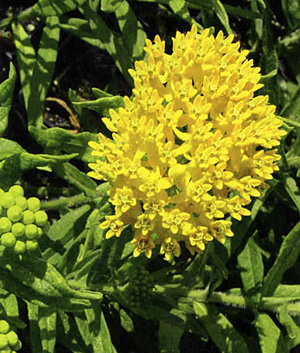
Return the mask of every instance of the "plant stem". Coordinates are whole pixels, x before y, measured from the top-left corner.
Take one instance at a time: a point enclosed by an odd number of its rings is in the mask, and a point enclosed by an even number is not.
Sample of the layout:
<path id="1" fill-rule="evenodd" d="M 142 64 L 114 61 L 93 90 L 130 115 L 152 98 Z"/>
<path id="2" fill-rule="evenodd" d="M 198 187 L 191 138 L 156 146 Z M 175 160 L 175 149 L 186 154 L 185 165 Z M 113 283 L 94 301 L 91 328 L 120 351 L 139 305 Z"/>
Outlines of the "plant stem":
<path id="1" fill-rule="evenodd" d="M 92 202 L 94 199 L 90 197 L 88 197 L 83 194 L 73 196 L 69 197 L 62 197 L 58 199 L 49 201 L 45 201 L 41 202 L 41 208 L 45 210 L 58 209 L 66 207 L 70 207 L 79 206 L 79 205 Z"/>

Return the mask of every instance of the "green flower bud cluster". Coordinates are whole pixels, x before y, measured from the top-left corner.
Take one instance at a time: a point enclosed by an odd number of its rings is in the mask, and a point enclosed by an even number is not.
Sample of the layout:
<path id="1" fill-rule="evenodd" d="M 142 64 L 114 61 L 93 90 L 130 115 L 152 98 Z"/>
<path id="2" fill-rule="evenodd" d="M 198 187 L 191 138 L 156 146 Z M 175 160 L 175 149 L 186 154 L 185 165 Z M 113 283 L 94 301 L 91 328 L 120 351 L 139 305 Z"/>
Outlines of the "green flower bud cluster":
<path id="1" fill-rule="evenodd" d="M 38 246 L 38 240 L 46 230 L 49 224 L 48 221 L 48 217 L 45 211 L 40 210 L 40 199 L 33 197 L 26 199 L 24 196 L 24 191 L 22 187 L 18 185 L 14 185 L 6 192 L 0 188 L 0 242 L 5 248 L 12 249 L 17 254 L 21 254 L 26 251 L 34 251 Z"/>
<path id="2" fill-rule="evenodd" d="M 18 338 L 17 334 L 12 330 L 9 324 L 6 320 L 0 320 L 0 353 L 16 353 L 22 346 L 21 342 Z"/>
<path id="3" fill-rule="evenodd" d="M 146 302 L 150 300 L 153 293 L 154 283 L 151 274 L 144 268 L 140 267 L 133 270 L 130 277 L 129 284 L 126 291 L 127 297 L 129 302 L 131 306 L 135 306 L 135 307 L 143 305 Z"/>

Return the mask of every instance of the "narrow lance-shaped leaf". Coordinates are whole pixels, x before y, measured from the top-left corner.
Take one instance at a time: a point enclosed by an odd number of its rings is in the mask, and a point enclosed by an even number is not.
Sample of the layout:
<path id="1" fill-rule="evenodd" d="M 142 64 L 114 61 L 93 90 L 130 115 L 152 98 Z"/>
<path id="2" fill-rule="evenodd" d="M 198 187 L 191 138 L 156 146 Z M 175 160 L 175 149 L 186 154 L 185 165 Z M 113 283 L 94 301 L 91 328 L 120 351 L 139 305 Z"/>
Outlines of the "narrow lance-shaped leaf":
<path id="1" fill-rule="evenodd" d="M 261 297 L 260 292 L 262 284 L 264 269 L 261 252 L 258 247 L 253 238 L 250 238 L 242 251 L 237 258 L 240 270 L 240 274 L 247 297 L 248 295 L 257 305 L 259 302 Z"/>
<path id="2" fill-rule="evenodd" d="M 88 18 L 91 31 L 97 34 L 107 52 L 111 55 L 116 64 L 116 65 L 127 81 L 131 84 L 132 80 L 127 70 L 133 66 L 131 57 L 121 38 L 117 34 L 110 30 L 108 26 L 105 23 L 89 5 L 88 2 L 84 2 L 82 6 L 81 5 L 79 9 L 86 18 Z M 103 48 L 101 45 L 101 49 Z"/>
<path id="3" fill-rule="evenodd" d="M 95 192 L 97 185 L 95 182 L 84 173 L 82 172 L 77 168 L 73 165 L 69 163 L 61 163 L 63 164 L 58 164 L 53 167 L 54 172 L 60 177 L 65 180 L 69 183 L 75 186 L 78 190 L 82 191 L 88 196 L 94 197 L 95 193 Z"/>
<path id="4" fill-rule="evenodd" d="M 75 10 L 78 5 L 82 3 L 83 3 L 84 0 L 66 0 L 62 1 L 60 0 L 39 0 L 33 7 L 32 9 L 33 13 L 39 16 L 58 16 L 64 13 L 69 12 Z"/>
<path id="5" fill-rule="evenodd" d="M 214 310 L 208 305 L 201 303 L 195 301 L 193 304 L 194 310 L 199 319 L 204 326 L 207 332 L 213 341 L 220 350 L 225 353 L 231 353 L 235 352 L 244 353 L 250 353 L 246 343 L 244 339 L 241 335 L 234 327 L 230 321 L 221 313 Z"/>
<path id="6" fill-rule="evenodd" d="M 288 353 L 288 350 L 282 334 L 280 330 L 273 321 L 268 314 L 264 313 L 259 313 L 255 321 L 255 325 L 258 335 L 261 349 L 262 353 Z"/>
<path id="7" fill-rule="evenodd" d="M 271 296 L 274 292 L 280 282 L 282 277 L 286 270 L 293 266 L 299 255 L 300 249 L 300 239 L 299 235 L 300 231 L 300 223 L 299 221 L 284 239 L 279 251 L 279 253 L 273 265 L 265 278 L 262 291 L 262 295 L 267 296 Z"/>
<path id="8" fill-rule="evenodd" d="M 128 50 L 128 54 L 132 56 L 132 60 L 141 60 L 144 56 L 144 52 L 143 47 L 144 47 L 147 36 L 143 29 L 142 25 L 137 19 L 128 2 L 123 0 L 119 1 L 120 5 L 116 7 L 115 12 L 119 25 L 122 35 L 122 39 Z"/>
<path id="9" fill-rule="evenodd" d="M 39 43 L 39 47 L 32 71 L 32 77 L 30 83 L 31 90 L 28 101 L 27 113 L 29 126 L 35 125 L 40 127 L 43 123 L 43 105 L 49 87 L 51 83 L 56 61 L 60 33 L 60 29 L 58 25 L 59 21 L 58 17 L 54 16 L 46 17 L 45 25 L 43 29 L 43 33 Z"/>
<path id="10" fill-rule="evenodd" d="M 29 130 L 31 134 L 35 139 L 44 149 L 46 153 L 59 153 L 63 151 L 66 153 L 78 153 L 77 158 L 87 163 L 94 162 L 96 158 L 90 155 L 92 150 L 88 145 L 88 141 L 93 141 L 97 142 L 99 137 L 95 134 L 88 132 L 83 132 L 76 135 L 62 128 L 41 129 L 31 126 Z M 1 157 L 1 151 L 0 154 Z"/>
<path id="11" fill-rule="evenodd" d="M 184 329 L 183 328 L 172 325 L 167 322 L 163 321 L 160 321 L 159 326 L 159 342 L 160 352 L 163 353 L 171 352 L 176 353 L 180 353 L 179 345 L 181 338 L 182 334 L 184 333 Z"/>
<path id="12" fill-rule="evenodd" d="M 114 96 L 112 97 L 107 97 L 99 98 L 95 100 L 91 101 L 73 102 L 72 103 L 77 106 L 91 109 L 101 114 L 107 114 L 110 108 L 115 109 L 123 106 L 124 104 L 123 97 L 119 96 Z"/>
<path id="13" fill-rule="evenodd" d="M 284 326 L 285 326 L 287 333 L 287 340 L 288 348 L 290 349 L 296 346 L 300 343 L 300 329 L 297 325 L 294 320 L 289 313 L 287 309 L 287 303 L 280 308 L 280 309 L 278 317 L 279 322 Z"/>
<path id="14" fill-rule="evenodd" d="M 21 23 L 17 22 L 12 22 L 12 28 L 14 37 L 14 41 L 16 48 L 17 59 L 20 76 L 21 83 L 26 109 L 28 109 L 29 98 L 31 91 L 31 82 L 33 71 L 34 64 L 36 59 L 36 54 L 33 47 L 29 37 Z"/>
<path id="15" fill-rule="evenodd" d="M 11 106 L 12 99 L 14 88 L 16 77 L 16 71 L 14 66 L 12 63 L 10 64 L 9 77 L 5 81 L 0 84 L 0 137 L 3 136 L 8 124 L 8 118 Z"/>
<path id="16" fill-rule="evenodd" d="M 42 348 L 41 340 L 38 323 L 38 306 L 27 302 L 27 306 L 29 322 L 30 333 L 31 349 L 32 353 L 39 353 L 43 351 Z"/>
<path id="17" fill-rule="evenodd" d="M 41 341 L 43 352 L 51 353 L 55 353 L 56 333 L 56 326 L 57 314 L 56 310 L 53 310 L 53 308 L 47 308 L 39 307 L 38 310 L 38 323 Z"/>
<path id="18" fill-rule="evenodd" d="M 287 177 L 289 178 L 286 178 L 284 186 L 288 194 L 297 208 L 300 215 L 300 195 L 299 188 L 297 185 L 296 180 L 291 177 Z"/>
<path id="19" fill-rule="evenodd" d="M 212 0 L 214 6 L 214 10 L 217 16 L 222 24 L 226 30 L 228 35 L 232 33 L 229 23 L 229 21 L 228 16 L 224 7 L 220 0 Z"/>
<path id="20" fill-rule="evenodd" d="M 101 353 L 117 353 L 117 352 L 112 343 L 109 330 L 105 320 L 105 318 L 100 306 L 95 304 L 93 308 L 85 310 L 86 318 L 89 326 L 89 330 L 91 334 L 92 340 L 92 344 L 94 352 Z"/>
<path id="21" fill-rule="evenodd" d="M 8 157 L 0 163 L 0 185 L 5 188 L 7 188 L 14 184 L 19 178 L 20 176 L 28 170 L 38 167 L 51 166 L 56 165 L 60 162 L 64 162 L 73 158 L 77 156 L 77 154 L 65 155 L 58 156 L 52 155 L 46 155 L 44 154 L 38 155 L 25 152 L 16 153 Z M 16 143 L 15 145 L 16 149 L 18 148 Z M 2 140 L 0 143 L 4 141 Z M 9 153 L 9 151 L 6 152 Z"/>

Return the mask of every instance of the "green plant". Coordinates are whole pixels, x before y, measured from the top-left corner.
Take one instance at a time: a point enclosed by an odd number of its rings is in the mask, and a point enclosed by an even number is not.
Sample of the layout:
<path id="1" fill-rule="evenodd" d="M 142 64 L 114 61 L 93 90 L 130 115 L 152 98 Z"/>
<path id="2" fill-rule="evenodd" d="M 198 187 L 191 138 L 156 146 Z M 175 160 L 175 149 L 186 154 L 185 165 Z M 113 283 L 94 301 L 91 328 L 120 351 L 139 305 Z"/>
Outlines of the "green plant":
<path id="1" fill-rule="evenodd" d="M 281 6 L 265 0 L 242 1 L 237 5 L 229 1 L 160 0 L 128 1 L 39 0 L 32 6 L 19 11 L 15 8 L 0 20 L 1 39 L 13 37 L 15 61 L 5 68 L 8 76 L 0 85 L 0 234 L 0 301 L 1 305 L 0 342 L 7 351 L 5 339 L 16 350 L 22 340 L 23 348 L 34 353 L 47 352 L 184 352 L 255 352 L 268 353 L 295 352 L 300 341 L 299 235 L 300 229 L 299 160 L 299 81 L 298 52 L 300 8 L 296 0 L 281 0 Z M 104 117 L 112 119 L 128 109 L 131 101 L 123 95 L 129 95 L 148 67 L 138 63 L 132 79 L 127 70 L 134 68 L 134 62 L 146 59 L 143 49 L 145 42 L 150 53 L 151 41 L 157 33 L 166 43 L 167 53 L 177 27 L 182 32 L 188 32 L 193 24 L 198 31 L 217 33 L 222 29 L 227 37 L 232 33 L 245 49 L 249 50 L 248 58 L 262 69 L 258 84 L 265 85 L 258 94 L 269 95 L 269 103 L 277 107 L 268 129 L 279 141 L 278 131 L 286 131 L 277 150 L 282 159 L 272 165 L 273 178 L 261 192 L 261 197 L 248 202 L 242 207 L 248 215 L 237 221 L 233 211 L 225 222 L 233 223 L 224 243 L 205 241 L 205 248 L 199 243 L 200 252 L 192 255 L 183 246 L 179 257 L 166 256 L 169 261 L 164 261 L 159 254 L 159 247 L 152 248 L 151 259 L 144 256 L 134 257 L 133 230 L 141 229 L 128 219 L 120 237 L 110 237 L 103 224 L 117 211 L 127 212 L 127 205 L 121 205 L 113 190 L 114 182 L 96 182 L 87 175 L 93 165 L 103 157 L 91 154 L 99 145 L 98 131 L 102 133 L 101 147 L 109 144 L 113 127 L 109 119 L 104 119 L 107 129 L 99 118 Z M 77 62 L 84 73 L 92 51 L 109 62 L 109 70 L 103 69 L 95 89 L 88 80 L 77 81 L 76 73 L 67 78 Z M 49 126 L 47 106 L 56 103 L 67 112 L 67 127 Z M 76 39 L 76 46 L 84 49 L 73 58 L 65 48 L 67 41 Z M 185 147 L 183 124 L 173 144 Z M 19 84 L 24 98 L 24 110 L 18 110 L 19 96 L 14 87 Z M 128 186 L 119 180 L 116 188 L 126 194 Z M 170 187 L 167 196 L 174 197 L 181 193 Z M 160 232 L 150 238 L 159 243 Z M 128 205 L 135 208 L 143 197 Z M 18 120 L 18 112 L 26 112 L 27 119 L 23 116 Z M 258 150 L 269 147 L 259 141 Z M 184 205 L 184 212 L 190 216 L 188 207 Z M 257 196 L 255 184 L 251 196 Z M 173 177 L 180 175 L 180 171 L 174 170 Z M 3 338 L 9 329 L 10 339 Z M 139 115 L 138 128 L 144 118 Z M 181 159 L 180 166 L 187 165 L 186 161 Z M 173 226 L 170 234 L 178 234 Z M 148 167 L 145 155 L 142 163 Z M 62 56 L 68 60 L 61 65 Z M 220 185 L 215 183 L 215 193 Z M 279 130 L 279 119 L 283 122 Z"/>

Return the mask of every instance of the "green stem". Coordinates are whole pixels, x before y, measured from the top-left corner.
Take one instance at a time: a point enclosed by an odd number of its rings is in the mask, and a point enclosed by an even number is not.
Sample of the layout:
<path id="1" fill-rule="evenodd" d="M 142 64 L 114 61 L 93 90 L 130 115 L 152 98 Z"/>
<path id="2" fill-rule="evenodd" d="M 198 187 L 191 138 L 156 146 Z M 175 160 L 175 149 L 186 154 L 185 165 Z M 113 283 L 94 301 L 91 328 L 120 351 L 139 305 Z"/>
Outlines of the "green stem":
<path id="1" fill-rule="evenodd" d="M 78 206 L 82 204 L 91 203 L 94 199 L 90 197 L 88 197 L 83 194 L 73 196 L 69 197 L 62 197 L 58 199 L 54 200 L 41 202 L 41 208 L 45 210 L 58 209 L 66 207 L 71 207 Z"/>

